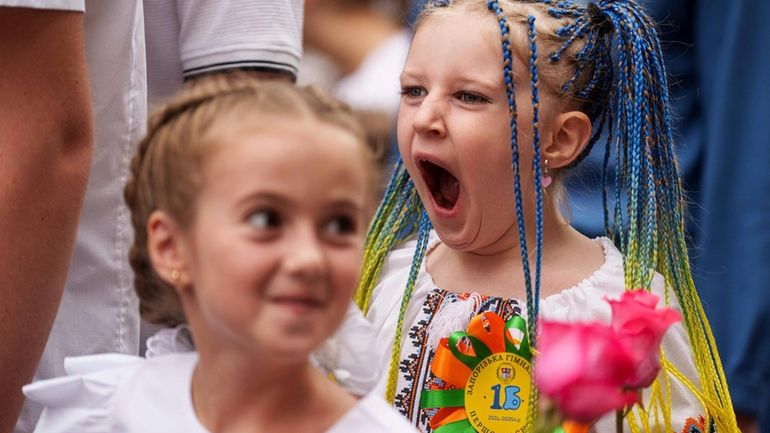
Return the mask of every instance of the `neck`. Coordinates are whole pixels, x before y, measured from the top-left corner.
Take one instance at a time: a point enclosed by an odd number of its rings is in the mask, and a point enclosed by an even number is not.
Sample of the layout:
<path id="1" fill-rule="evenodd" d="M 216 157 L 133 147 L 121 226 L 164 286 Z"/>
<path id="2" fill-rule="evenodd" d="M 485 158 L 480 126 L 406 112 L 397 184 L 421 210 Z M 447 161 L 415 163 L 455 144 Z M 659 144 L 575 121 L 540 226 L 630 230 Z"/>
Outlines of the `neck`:
<path id="1" fill-rule="evenodd" d="M 510 298 L 526 299 L 522 258 L 517 225 L 515 222 L 501 237 L 488 245 L 469 251 L 455 250 L 440 244 L 429 258 L 428 269 L 437 285 L 445 289 L 458 292 L 475 291 L 486 295 Z M 604 256 L 599 246 L 572 228 L 561 215 L 555 203 L 548 203 L 543 209 L 543 237 L 541 263 L 541 296 L 549 296 L 577 283 L 597 269 L 604 261 Z M 525 220 L 528 259 L 531 281 L 534 286 L 537 252 L 534 219 Z"/>
<path id="2" fill-rule="evenodd" d="M 242 431 L 259 432 L 287 432 L 294 431 L 323 432 L 355 404 L 354 400 L 325 378 L 306 361 L 290 362 L 265 356 L 244 356 L 243 351 L 218 348 L 215 352 L 199 345 L 200 359 L 192 378 L 192 395 L 196 414 L 203 425 L 211 431 L 224 432 Z M 330 394 L 335 396 L 334 400 L 327 398 Z"/>
<path id="3" fill-rule="evenodd" d="M 363 9 L 339 10 L 322 8 L 306 14 L 305 31 L 305 42 L 308 47 L 318 49 L 331 57 L 340 67 L 344 75 L 354 72 L 361 64 L 369 53 L 399 29 L 398 25 L 374 11 Z"/>

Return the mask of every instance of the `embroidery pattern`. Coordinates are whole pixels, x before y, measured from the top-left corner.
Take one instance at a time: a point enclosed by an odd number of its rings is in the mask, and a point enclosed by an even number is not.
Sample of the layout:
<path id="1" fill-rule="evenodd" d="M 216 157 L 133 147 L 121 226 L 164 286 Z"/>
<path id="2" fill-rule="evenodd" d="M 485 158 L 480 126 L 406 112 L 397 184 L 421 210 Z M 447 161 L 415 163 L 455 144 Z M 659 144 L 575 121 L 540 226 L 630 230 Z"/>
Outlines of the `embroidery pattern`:
<path id="1" fill-rule="evenodd" d="M 707 421 L 703 416 L 699 416 L 697 419 L 693 418 L 688 418 L 683 428 L 681 433 L 716 433 L 716 426 L 714 420 L 710 419 L 708 422 L 708 429 L 707 426 Z"/>
<path id="2" fill-rule="evenodd" d="M 398 385 L 394 405 L 401 414 L 407 417 L 418 430 L 425 433 L 432 432 L 428 422 L 438 409 L 424 410 L 419 409 L 419 400 L 422 390 L 453 389 L 430 371 L 430 365 L 434 356 L 434 350 L 426 350 L 428 338 L 428 327 L 444 303 L 451 303 L 468 298 L 468 293 L 451 293 L 439 288 L 434 287 L 428 295 L 417 318 L 407 333 L 399 369 Z M 488 311 L 498 313 L 505 321 L 515 314 L 521 314 L 521 306 L 517 300 L 508 300 L 497 297 L 482 296 L 482 300 L 477 313 Z"/>

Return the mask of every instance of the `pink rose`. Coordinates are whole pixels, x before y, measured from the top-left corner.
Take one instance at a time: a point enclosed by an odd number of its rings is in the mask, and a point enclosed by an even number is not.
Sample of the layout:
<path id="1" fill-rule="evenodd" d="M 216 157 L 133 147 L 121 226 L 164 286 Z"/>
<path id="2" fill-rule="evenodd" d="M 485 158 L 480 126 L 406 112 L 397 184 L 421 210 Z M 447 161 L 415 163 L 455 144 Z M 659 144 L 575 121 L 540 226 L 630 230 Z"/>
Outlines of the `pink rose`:
<path id="1" fill-rule="evenodd" d="M 581 323 L 569 324 L 543 321 L 540 325 L 538 341 L 538 357 L 535 366 L 536 381 L 540 391 L 554 402 L 565 416 L 576 421 L 590 422 L 610 411 L 622 408 L 638 401 L 638 393 L 623 386 L 634 371 L 634 361 L 623 344 L 619 341 L 611 328 L 600 323 Z"/>
<path id="2" fill-rule="evenodd" d="M 635 366 L 635 372 L 630 376 L 625 384 L 629 388 L 645 388 L 653 382 L 661 367 L 659 348 L 664 334 L 671 325 L 682 319 L 679 313 L 669 308 L 657 309 L 658 297 L 641 289 L 634 291 L 628 291 L 623 294 L 620 300 L 608 300 L 612 309 L 612 327 L 619 340 L 626 348 L 632 359 Z"/>

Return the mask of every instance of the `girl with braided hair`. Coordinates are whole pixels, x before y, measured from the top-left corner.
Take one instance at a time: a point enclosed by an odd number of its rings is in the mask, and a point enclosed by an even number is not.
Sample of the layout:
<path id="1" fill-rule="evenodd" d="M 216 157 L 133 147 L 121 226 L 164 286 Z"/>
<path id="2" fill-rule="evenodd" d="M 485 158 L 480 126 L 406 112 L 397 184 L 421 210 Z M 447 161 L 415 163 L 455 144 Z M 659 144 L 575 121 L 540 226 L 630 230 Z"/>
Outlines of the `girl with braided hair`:
<path id="1" fill-rule="evenodd" d="M 673 326 L 663 338 L 660 375 L 644 393 L 643 402 L 625 414 L 626 429 L 635 432 L 737 432 L 735 419 L 712 334 L 692 282 L 683 232 L 683 198 L 674 155 L 666 77 L 654 24 L 634 0 L 602 0 L 584 5 L 565 0 L 442 0 L 425 6 L 401 77 L 402 97 L 398 121 L 399 161 L 371 227 L 365 246 L 364 269 L 355 300 L 375 330 L 368 338 L 376 341 L 381 379 L 377 389 L 423 432 L 498 431 L 478 424 L 478 411 L 471 406 L 473 381 L 485 375 L 480 347 L 468 336 L 453 340 L 457 331 L 493 329 L 485 313 L 495 313 L 503 322 L 518 314 L 526 319 L 515 341 L 537 348 L 537 320 L 576 322 L 611 319 L 608 299 L 618 298 L 627 290 L 642 288 L 657 295 L 661 303 L 682 311 L 683 321 Z M 603 181 L 617 186 L 604 191 L 606 238 L 588 239 L 572 228 L 561 212 L 561 180 L 598 144 L 607 148 Z M 497 370 L 497 383 L 485 404 L 493 409 L 509 409 L 501 386 L 516 372 L 508 365 Z M 523 431 L 534 427 L 537 392 L 530 392 L 527 418 L 502 430 Z M 365 335 L 362 326 L 342 328 L 343 338 L 360 339 Z M 616 428 L 611 416 L 596 421 L 594 429 L 603 432 Z M 465 384 L 465 394 L 453 392 Z M 613 157 L 616 169 L 608 170 Z"/>
<path id="2" fill-rule="evenodd" d="M 170 353 L 149 359 L 109 354 L 68 359 L 69 376 L 26 386 L 27 397 L 46 406 L 36 431 L 43 432 L 300 432 L 405 432 L 414 431 L 378 395 L 357 400 L 309 364 L 309 356 L 341 323 L 358 277 L 366 217 L 374 196 L 374 161 L 361 129 L 347 108 L 311 89 L 299 89 L 287 84 L 259 82 L 243 76 L 204 76 L 155 113 L 131 166 L 131 178 L 124 190 L 136 236 L 130 255 L 143 316 L 154 324 L 188 324 L 198 352 Z"/>

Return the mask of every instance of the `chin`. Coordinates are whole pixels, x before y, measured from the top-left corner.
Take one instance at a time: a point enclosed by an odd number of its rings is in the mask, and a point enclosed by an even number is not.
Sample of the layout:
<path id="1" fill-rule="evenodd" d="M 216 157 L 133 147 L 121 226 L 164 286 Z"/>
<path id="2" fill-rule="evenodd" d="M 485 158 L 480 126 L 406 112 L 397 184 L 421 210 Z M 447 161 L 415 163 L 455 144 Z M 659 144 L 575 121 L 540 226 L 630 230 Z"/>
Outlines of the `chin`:
<path id="1" fill-rule="evenodd" d="M 443 244 L 452 249 L 463 251 L 472 249 L 477 242 L 479 231 L 479 225 L 477 224 L 471 225 L 466 222 L 461 228 L 448 227 L 440 222 L 434 225 L 434 228 L 439 238 Z"/>
<path id="2" fill-rule="evenodd" d="M 277 332 L 271 336 L 270 341 L 268 341 L 264 348 L 274 354 L 289 361 L 293 359 L 300 361 L 306 361 L 312 352 L 322 345 L 327 338 L 314 332 L 310 332 L 299 334 L 295 333 Z"/>

